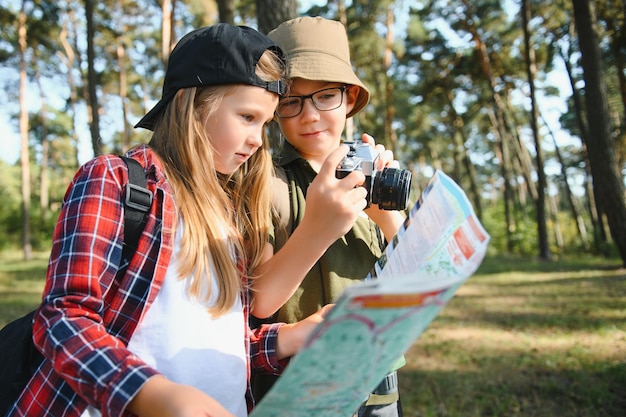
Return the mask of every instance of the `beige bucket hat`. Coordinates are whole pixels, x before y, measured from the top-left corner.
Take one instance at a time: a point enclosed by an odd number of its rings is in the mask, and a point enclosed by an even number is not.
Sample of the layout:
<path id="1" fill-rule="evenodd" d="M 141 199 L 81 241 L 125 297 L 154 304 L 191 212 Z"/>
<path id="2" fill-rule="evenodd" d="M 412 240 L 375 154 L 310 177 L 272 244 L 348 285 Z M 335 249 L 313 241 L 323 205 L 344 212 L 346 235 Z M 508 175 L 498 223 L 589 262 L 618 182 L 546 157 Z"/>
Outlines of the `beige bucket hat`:
<path id="1" fill-rule="evenodd" d="M 367 105 L 370 94 L 368 89 L 353 71 L 350 58 L 349 44 L 345 27 L 340 22 L 319 17 L 304 16 L 292 19 L 281 24 L 267 36 L 283 49 L 287 60 L 287 77 L 321 81 L 336 82 L 359 86 L 360 90 L 354 107 L 347 117 L 355 115 Z"/>

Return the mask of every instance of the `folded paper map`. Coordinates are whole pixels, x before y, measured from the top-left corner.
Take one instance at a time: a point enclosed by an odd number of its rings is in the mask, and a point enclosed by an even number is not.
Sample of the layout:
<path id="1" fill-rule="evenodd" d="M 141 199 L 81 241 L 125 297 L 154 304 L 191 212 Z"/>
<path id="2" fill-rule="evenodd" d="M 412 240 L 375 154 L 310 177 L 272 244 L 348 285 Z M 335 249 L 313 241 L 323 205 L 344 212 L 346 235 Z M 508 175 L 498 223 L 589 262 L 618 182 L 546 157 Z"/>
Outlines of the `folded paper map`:
<path id="1" fill-rule="evenodd" d="M 388 245 L 383 255 L 363 282 L 346 289 L 326 318 L 311 335 L 304 348 L 293 358 L 285 371 L 249 417 L 351 417 L 399 359 L 418 338 L 460 287 L 476 270 L 482 261 L 490 238 L 477 218 L 463 190 L 443 172 L 437 170 L 396 236 Z"/>

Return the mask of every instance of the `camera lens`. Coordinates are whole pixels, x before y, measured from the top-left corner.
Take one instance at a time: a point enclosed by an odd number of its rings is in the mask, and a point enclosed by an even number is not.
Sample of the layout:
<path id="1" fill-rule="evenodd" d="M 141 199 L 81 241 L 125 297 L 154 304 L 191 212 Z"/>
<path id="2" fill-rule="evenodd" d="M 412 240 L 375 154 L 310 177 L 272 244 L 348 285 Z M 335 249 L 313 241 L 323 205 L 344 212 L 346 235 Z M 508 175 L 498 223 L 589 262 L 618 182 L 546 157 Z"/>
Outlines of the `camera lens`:
<path id="1" fill-rule="evenodd" d="M 376 176 L 372 190 L 372 203 L 377 203 L 380 209 L 387 210 L 403 210 L 407 208 L 409 201 L 410 188 L 412 175 L 410 171 L 402 169 L 390 168 L 385 168 Z"/>

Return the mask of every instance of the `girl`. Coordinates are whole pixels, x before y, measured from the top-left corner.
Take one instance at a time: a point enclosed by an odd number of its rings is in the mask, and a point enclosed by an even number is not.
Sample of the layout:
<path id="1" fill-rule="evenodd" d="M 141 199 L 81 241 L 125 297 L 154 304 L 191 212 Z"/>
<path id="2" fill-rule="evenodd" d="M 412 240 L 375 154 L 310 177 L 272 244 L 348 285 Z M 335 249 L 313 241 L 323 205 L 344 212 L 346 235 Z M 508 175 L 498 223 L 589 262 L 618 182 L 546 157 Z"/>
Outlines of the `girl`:
<path id="1" fill-rule="evenodd" d="M 127 153 L 144 167 L 149 189 L 155 196 L 136 250 L 128 259 L 122 259 L 124 186 L 129 176 L 120 157 L 100 155 L 80 168 L 68 189 L 54 235 L 43 300 L 33 322 L 34 342 L 46 358 L 13 407 L 8 416 L 234 416 L 245 417 L 252 405 L 248 381 L 251 366 L 275 374 L 286 364 L 280 360 L 294 354 L 314 325 L 322 319 L 323 310 L 298 324 L 273 324 L 251 332 L 247 324 L 249 286 L 245 271 L 258 265 L 262 247 L 268 241 L 270 197 L 265 191 L 271 180 L 271 162 L 263 127 L 272 118 L 280 94 L 284 94 L 282 51 L 265 36 L 250 28 L 221 24 L 192 31 L 180 40 L 169 58 L 161 100 L 136 126 L 154 130 L 150 142 Z"/>

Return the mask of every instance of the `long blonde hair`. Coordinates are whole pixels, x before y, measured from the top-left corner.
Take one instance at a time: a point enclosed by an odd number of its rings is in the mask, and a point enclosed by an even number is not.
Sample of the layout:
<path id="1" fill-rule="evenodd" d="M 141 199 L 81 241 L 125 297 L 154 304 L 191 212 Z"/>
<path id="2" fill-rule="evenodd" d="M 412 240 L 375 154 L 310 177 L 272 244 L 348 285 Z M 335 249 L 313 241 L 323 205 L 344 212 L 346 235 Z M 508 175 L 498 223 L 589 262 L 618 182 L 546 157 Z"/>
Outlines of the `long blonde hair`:
<path id="1" fill-rule="evenodd" d="M 255 269 L 260 262 L 262 250 L 268 240 L 270 226 L 271 194 L 272 163 L 267 136 L 263 133 L 263 144 L 240 169 L 228 176 L 216 172 L 214 161 L 214 152 L 210 138 L 205 131 L 204 122 L 220 105 L 223 98 L 237 85 L 181 89 L 169 104 L 162 117 L 156 123 L 150 145 L 162 160 L 165 172 L 173 190 L 178 211 L 183 220 L 178 273 L 180 279 L 190 276 L 189 294 L 198 300 L 207 301 L 211 298 L 212 277 L 216 278 L 219 293 L 215 302 L 208 307 L 210 313 L 219 316 L 229 311 L 242 289 L 242 274 Z M 265 81 L 275 81 L 283 78 L 283 63 L 272 51 L 267 50 L 258 62 L 256 74 Z"/>

